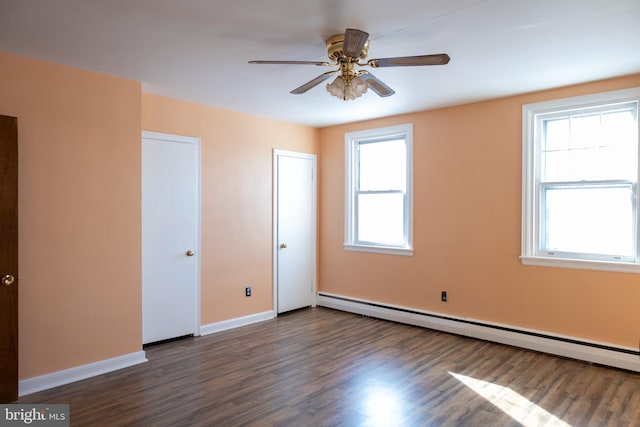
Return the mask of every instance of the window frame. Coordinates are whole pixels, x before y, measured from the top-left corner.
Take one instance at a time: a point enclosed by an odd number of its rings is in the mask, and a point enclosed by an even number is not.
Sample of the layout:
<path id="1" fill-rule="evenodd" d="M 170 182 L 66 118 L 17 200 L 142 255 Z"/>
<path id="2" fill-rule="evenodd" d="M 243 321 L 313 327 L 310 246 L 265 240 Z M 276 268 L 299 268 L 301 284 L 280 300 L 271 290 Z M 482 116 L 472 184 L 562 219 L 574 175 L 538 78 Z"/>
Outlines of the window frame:
<path id="1" fill-rule="evenodd" d="M 345 209 L 344 250 L 409 256 L 413 255 L 412 230 L 413 190 L 413 125 L 409 123 L 385 127 L 345 133 Z M 388 141 L 394 139 L 404 139 L 406 152 L 406 187 L 404 193 L 404 216 L 403 221 L 404 245 L 396 246 L 356 241 L 355 237 L 357 225 L 357 204 L 355 198 L 358 194 L 354 182 L 359 168 L 355 162 L 358 158 L 356 150 L 360 144 Z"/>
<path id="2" fill-rule="evenodd" d="M 541 230 L 542 187 L 550 183 L 540 183 L 540 151 L 542 124 L 545 118 L 550 118 L 562 112 L 573 112 L 577 110 L 604 110 L 607 106 L 634 103 L 638 142 L 640 146 L 640 125 L 638 117 L 640 113 L 640 88 L 626 89 L 523 105 L 522 116 L 523 123 L 522 146 L 522 189 L 521 262 L 525 265 L 640 273 L 640 207 L 638 189 L 640 170 L 640 149 L 636 160 L 639 165 L 635 180 L 632 184 L 633 206 L 635 210 L 634 227 L 635 257 L 625 260 L 617 259 L 613 257 L 603 257 L 596 254 L 591 256 L 566 252 L 540 251 L 542 235 Z M 625 180 L 585 181 L 586 185 L 592 184 L 596 185 L 611 184 L 621 185 Z"/>

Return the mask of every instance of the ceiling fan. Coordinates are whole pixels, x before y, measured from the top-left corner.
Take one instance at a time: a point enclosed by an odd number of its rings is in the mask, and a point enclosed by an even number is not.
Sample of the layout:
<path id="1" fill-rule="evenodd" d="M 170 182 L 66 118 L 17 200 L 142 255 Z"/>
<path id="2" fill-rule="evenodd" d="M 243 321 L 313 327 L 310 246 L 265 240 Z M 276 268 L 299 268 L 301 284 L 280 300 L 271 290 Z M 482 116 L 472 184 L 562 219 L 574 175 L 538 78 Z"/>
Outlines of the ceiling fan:
<path id="1" fill-rule="evenodd" d="M 327 55 L 332 62 L 269 60 L 253 60 L 248 62 L 252 64 L 280 64 L 309 65 L 339 67 L 338 69 L 324 73 L 308 82 L 291 91 L 292 94 L 302 94 L 337 74 L 337 78 L 331 83 L 327 84 L 327 91 L 332 95 L 345 100 L 355 99 L 363 94 L 370 88 L 381 97 L 392 96 L 396 92 L 368 71 L 355 68 L 368 66 L 372 68 L 410 66 L 445 65 L 451 60 L 446 53 L 414 56 L 373 59 L 363 62 L 367 57 L 369 46 L 369 33 L 356 29 L 346 29 L 345 33 L 332 36 L 326 42 Z"/>

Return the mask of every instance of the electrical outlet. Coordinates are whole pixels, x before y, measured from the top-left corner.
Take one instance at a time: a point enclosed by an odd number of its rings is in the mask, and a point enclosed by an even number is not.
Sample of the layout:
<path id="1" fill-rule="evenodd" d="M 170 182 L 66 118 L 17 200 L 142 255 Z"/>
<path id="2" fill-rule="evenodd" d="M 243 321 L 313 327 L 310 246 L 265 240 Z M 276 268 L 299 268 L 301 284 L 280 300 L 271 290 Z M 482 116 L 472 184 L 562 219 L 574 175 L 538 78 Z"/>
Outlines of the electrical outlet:
<path id="1" fill-rule="evenodd" d="M 245 295 L 246 297 L 250 297 L 252 293 L 252 289 L 251 286 L 247 286 L 246 288 L 245 286 Z"/>
<path id="2" fill-rule="evenodd" d="M 447 291 L 442 291 L 441 294 L 441 301 L 443 302 L 447 302 L 448 298 L 447 295 Z"/>

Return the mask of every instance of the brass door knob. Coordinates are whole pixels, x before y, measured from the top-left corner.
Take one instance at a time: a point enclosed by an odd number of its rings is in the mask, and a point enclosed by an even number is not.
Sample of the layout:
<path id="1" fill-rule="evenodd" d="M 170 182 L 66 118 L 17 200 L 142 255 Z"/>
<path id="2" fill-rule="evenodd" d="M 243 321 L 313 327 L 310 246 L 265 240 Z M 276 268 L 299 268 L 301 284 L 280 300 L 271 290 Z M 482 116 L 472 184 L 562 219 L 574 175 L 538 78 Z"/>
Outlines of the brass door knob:
<path id="1" fill-rule="evenodd" d="M 282 249 L 287 248 L 287 244 L 285 243 L 281 243 L 279 247 Z"/>
<path id="2" fill-rule="evenodd" d="M 5 275 L 2 279 L 2 284 L 6 286 L 11 286 L 15 281 L 15 277 L 11 275 Z"/>
<path id="3" fill-rule="evenodd" d="M 191 250 L 188 250 L 186 253 L 187 256 L 191 257 L 195 255 L 195 252 Z"/>

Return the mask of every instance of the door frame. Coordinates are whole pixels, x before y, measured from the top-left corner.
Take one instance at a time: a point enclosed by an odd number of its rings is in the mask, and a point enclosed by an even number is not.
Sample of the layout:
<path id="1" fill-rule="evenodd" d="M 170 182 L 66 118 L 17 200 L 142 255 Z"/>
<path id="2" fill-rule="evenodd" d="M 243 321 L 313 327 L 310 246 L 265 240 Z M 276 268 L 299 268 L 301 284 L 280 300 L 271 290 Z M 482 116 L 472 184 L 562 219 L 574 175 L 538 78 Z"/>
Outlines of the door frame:
<path id="1" fill-rule="evenodd" d="M 195 251 L 197 256 L 195 258 L 196 265 L 195 304 L 196 306 L 193 314 L 195 317 L 195 328 L 193 332 L 194 336 L 201 336 L 201 142 L 200 138 L 142 130 L 141 149 L 142 151 L 142 139 L 148 139 L 169 142 L 195 145 L 196 153 L 196 173 L 197 177 L 196 184 L 196 237 L 196 246 Z M 142 279 L 141 281 L 141 289 L 142 287 Z M 143 159 L 141 157 L 141 164 Z"/>
<path id="2" fill-rule="evenodd" d="M 312 274 L 313 278 L 312 295 L 312 307 L 315 307 L 317 303 L 317 218 L 318 214 L 317 209 L 317 154 L 312 154 L 285 150 L 273 149 L 273 236 L 272 240 L 273 268 L 273 308 L 274 316 L 278 317 L 278 256 L 279 252 L 278 243 L 278 217 L 279 165 L 278 158 L 281 156 L 312 160 L 312 172 L 313 176 L 312 193 L 312 210 L 314 213 L 312 220 L 312 251 L 313 259 Z"/>

